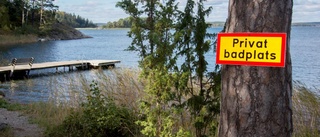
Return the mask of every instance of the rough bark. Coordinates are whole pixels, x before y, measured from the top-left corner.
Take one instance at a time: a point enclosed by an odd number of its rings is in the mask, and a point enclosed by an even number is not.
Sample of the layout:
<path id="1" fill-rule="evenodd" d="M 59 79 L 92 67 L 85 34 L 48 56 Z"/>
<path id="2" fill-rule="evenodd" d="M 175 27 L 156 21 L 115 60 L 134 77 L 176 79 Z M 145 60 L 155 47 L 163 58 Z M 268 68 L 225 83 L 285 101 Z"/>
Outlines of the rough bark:
<path id="1" fill-rule="evenodd" d="M 282 137 L 291 136 L 293 128 L 292 125 L 292 111 L 291 107 L 292 85 L 292 72 L 289 42 L 290 42 L 290 36 L 293 0 L 229 0 L 229 13 L 227 21 L 226 31 L 227 33 L 238 32 L 287 32 L 287 38 L 286 64 L 285 68 L 265 67 L 255 67 L 228 65 L 222 66 L 222 72 L 221 115 L 219 133 L 219 137 L 230 136 L 228 137 L 241 136 L 247 137 L 254 136 L 265 136 L 269 137 L 271 136 Z"/>

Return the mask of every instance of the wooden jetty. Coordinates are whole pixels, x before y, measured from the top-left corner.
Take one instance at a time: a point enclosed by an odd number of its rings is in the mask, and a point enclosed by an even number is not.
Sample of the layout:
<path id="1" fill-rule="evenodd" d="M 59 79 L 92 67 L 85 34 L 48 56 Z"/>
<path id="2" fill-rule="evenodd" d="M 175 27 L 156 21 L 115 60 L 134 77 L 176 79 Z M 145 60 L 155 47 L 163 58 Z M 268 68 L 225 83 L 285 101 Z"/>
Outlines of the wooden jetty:
<path id="1" fill-rule="evenodd" d="M 24 60 L 24 62 L 17 62 L 19 59 L 15 59 L 15 62 L 14 59 L 10 65 L 11 66 L 4 66 L 0 67 L 0 79 L 4 80 L 9 79 L 14 76 L 23 77 L 27 76 L 28 77 L 31 70 L 37 70 L 51 68 L 55 68 L 58 72 L 58 68 L 63 67 L 64 69 L 68 67 L 69 71 L 73 71 L 75 69 L 74 68 L 82 70 L 86 70 L 88 69 L 104 67 L 104 68 L 113 67 L 114 67 L 116 63 L 120 63 L 120 61 L 118 60 L 83 60 L 65 61 L 53 62 L 33 63 L 33 59 L 32 57 L 30 61 L 25 61 L 27 59 L 22 59 L 20 60 Z"/>

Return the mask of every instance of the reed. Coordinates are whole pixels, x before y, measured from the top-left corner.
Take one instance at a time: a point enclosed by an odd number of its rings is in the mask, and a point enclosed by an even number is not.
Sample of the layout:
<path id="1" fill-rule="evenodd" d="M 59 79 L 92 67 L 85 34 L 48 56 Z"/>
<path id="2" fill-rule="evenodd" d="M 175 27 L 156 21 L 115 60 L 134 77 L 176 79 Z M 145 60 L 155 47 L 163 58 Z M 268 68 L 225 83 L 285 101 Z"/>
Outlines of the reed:
<path id="1" fill-rule="evenodd" d="M 73 114 L 78 113 L 83 113 L 83 107 L 81 104 L 87 101 L 86 98 L 90 94 L 90 85 L 95 81 L 100 89 L 102 94 L 109 97 L 112 97 L 117 105 L 124 107 L 132 111 L 134 115 L 138 115 L 138 101 L 142 98 L 143 94 L 144 83 L 139 78 L 139 74 L 138 70 L 122 69 L 112 69 L 107 71 L 101 70 L 91 70 L 90 73 L 85 75 L 81 74 L 77 74 L 69 76 L 63 77 L 57 77 L 53 76 L 49 83 L 52 91 L 47 102 L 39 102 L 28 104 L 28 108 L 25 112 L 32 116 L 32 122 L 36 123 L 45 128 L 47 136 L 66 136 L 61 134 L 61 130 L 59 126 L 63 124 L 67 117 Z M 133 131 L 131 132 L 139 133 L 139 131 Z"/>
<path id="2" fill-rule="evenodd" d="M 104 96 L 112 97 L 117 105 L 125 107 L 133 111 L 137 118 L 139 117 L 139 101 L 146 96 L 143 92 L 145 85 L 144 80 L 139 77 L 140 71 L 130 69 L 122 68 L 120 69 L 114 69 L 105 71 L 103 70 L 93 70 L 88 74 L 84 75 L 82 74 L 78 74 L 61 78 L 62 77 L 53 77 L 49 83 L 53 89 L 51 94 L 47 102 L 28 104 L 29 107 L 27 113 L 31 114 L 34 118 L 33 122 L 37 123 L 46 128 L 46 132 L 48 136 L 67 136 L 59 133 L 59 125 L 63 124 L 65 119 L 76 112 L 81 114 L 83 111 L 81 104 L 87 101 L 86 98 L 90 94 L 90 85 L 94 80 Z M 292 100 L 293 110 L 293 123 L 294 127 L 293 136 L 297 137 L 314 136 L 320 136 L 320 99 L 319 94 L 315 93 L 320 90 L 311 90 L 300 84 L 296 83 L 295 84 Z M 192 126 L 190 121 L 185 121 L 184 125 L 175 124 L 176 127 L 184 127 L 190 130 Z M 139 135 L 139 131 L 132 132 Z M 64 84 L 60 83 L 64 80 Z M 188 115 L 186 112 L 184 115 Z"/>
<path id="3" fill-rule="evenodd" d="M 320 90 L 314 89 L 316 90 L 311 90 L 302 85 L 296 82 L 295 86 L 292 99 L 293 107 L 293 120 L 294 132 L 293 136 L 296 137 L 309 137 L 320 136 L 320 98 L 319 93 Z"/>
<path id="4" fill-rule="evenodd" d="M 51 79 L 49 83 L 53 89 L 50 89 L 53 91 L 49 97 L 49 101 L 57 105 L 61 104 L 72 107 L 76 108 L 80 106 L 85 100 L 86 102 L 86 98 L 90 92 L 90 83 L 96 82 L 103 95 L 108 96 L 113 98 L 118 105 L 126 106 L 131 109 L 136 110 L 138 109 L 138 101 L 144 96 L 143 92 L 144 86 L 144 81 L 139 78 L 139 71 L 125 68 L 118 68 L 105 71 L 100 69 L 94 70 L 90 70 L 90 74 L 76 74 L 71 76 L 67 76 L 62 78 L 55 77 Z M 66 81 L 65 83 L 61 84 L 61 81 Z"/>

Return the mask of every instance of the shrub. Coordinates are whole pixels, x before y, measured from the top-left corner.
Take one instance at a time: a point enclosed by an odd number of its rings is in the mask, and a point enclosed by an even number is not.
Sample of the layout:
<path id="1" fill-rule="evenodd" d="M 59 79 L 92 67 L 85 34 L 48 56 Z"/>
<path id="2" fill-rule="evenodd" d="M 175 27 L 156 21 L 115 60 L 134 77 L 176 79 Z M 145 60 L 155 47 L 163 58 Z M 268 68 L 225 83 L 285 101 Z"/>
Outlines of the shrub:
<path id="1" fill-rule="evenodd" d="M 121 106 L 117 106 L 114 101 L 111 97 L 104 96 L 98 88 L 96 82 L 90 85 L 91 89 L 89 94 L 87 96 L 87 102 L 83 103 L 82 104 L 80 111 L 76 111 L 66 118 L 62 125 L 59 127 L 62 131 L 64 136 L 68 136 L 79 137 L 84 136 L 88 137 L 95 136 L 93 137 L 106 136 L 134 136 L 132 132 L 136 126 L 134 124 L 134 117 L 131 110 L 125 107 Z M 59 136 L 56 132 L 49 136 Z"/>

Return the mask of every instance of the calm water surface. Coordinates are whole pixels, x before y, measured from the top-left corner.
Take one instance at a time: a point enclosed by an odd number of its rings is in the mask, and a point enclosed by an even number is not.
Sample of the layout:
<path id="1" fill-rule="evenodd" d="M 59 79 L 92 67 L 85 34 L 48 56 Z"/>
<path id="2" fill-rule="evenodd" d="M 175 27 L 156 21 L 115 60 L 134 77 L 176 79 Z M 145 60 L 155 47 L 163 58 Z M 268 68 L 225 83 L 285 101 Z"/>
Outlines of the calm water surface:
<path id="1" fill-rule="evenodd" d="M 121 63 L 116 66 L 126 68 L 137 68 L 139 59 L 136 53 L 124 50 L 131 44 L 131 39 L 126 36 L 128 29 L 112 29 L 110 30 L 81 30 L 84 34 L 94 37 L 89 39 L 85 39 L 61 41 L 56 41 L 42 42 L 30 44 L 24 44 L 7 47 L 0 47 L 1 58 L 10 60 L 12 58 L 34 57 L 36 62 L 62 61 L 73 60 L 86 60 L 93 59 L 116 60 L 121 60 Z M 320 31 L 320 27 L 293 27 L 291 35 L 291 50 L 293 70 L 293 79 L 302 83 L 311 88 L 320 88 Z M 8 98 L 21 102 L 25 102 L 43 100 L 47 100 L 49 96 L 53 96 L 58 89 L 65 88 L 68 83 L 74 79 L 70 78 L 70 75 L 80 75 L 77 73 L 71 73 L 60 75 L 51 75 L 43 77 L 38 77 L 39 74 L 48 74 L 47 71 L 54 73 L 56 70 L 45 70 L 45 72 L 41 71 L 33 71 L 32 73 L 35 77 L 28 80 L 19 80 L 3 83 L 0 86 L 0 90 L 5 92 Z M 209 69 L 213 70 L 215 62 L 215 55 L 212 51 L 206 56 L 209 63 Z M 209 32 L 218 32 L 223 28 L 210 28 Z M 91 73 L 96 70 L 93 70 L 79 73 L 86 75 Z M 87 78 L 91 80 L 95 78 Z"/>

